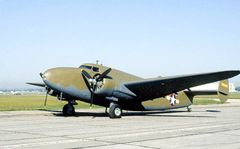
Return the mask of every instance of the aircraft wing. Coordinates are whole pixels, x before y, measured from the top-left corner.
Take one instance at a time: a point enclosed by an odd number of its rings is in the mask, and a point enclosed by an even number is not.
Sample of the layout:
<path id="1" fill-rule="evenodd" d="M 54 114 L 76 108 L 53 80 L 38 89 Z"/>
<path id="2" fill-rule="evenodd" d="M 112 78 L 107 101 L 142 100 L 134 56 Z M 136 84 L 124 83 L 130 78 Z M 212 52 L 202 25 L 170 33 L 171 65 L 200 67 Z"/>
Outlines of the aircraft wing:
<path id="1" fill-rule="evenodd" d="M 27 84 L 40 87 L 44 87 L 47 86 L 43 83 L 34 83 L 28 82 L 25 84 Z"/>
<path id="2" fill-rule="evenodd" d="M 199 74 L 187 75 L 180 76 L 166 77 L 151 79 L 144 80 L 133 82 L 124 83 L 125 86 L 131 91 L 135 94 L 136 94 L 138 99 L 143 100 L 147 100 L 156 98 L 163 97 L 172 93 L 184 90 L 193 87 L 201 85 L 218 81 L 230 78 L 240 74 L 240 71 L 222 71 L 220 72 L 216 72 Z"/>

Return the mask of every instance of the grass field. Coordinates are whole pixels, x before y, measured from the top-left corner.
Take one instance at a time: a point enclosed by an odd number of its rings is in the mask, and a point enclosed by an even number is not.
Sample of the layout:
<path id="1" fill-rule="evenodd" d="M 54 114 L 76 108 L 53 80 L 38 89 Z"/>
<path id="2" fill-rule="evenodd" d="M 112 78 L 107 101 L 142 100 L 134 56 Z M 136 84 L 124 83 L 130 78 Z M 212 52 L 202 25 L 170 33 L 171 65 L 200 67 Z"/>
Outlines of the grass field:
<path id="1" fill-rule="evenodd" d="M 218 99 L 217 95 L 209 95 L 207 96 L 199 96 L 195 98 L 194 97 L 193 104 L 196 105 L 201 105 L 216 104 L 223 104 Z M 236 93 L 230 93 L 229 95 L 229 99 L 240 99 L 240 93 L 238 92 L 234 92 Z"/>
<path id="2" fill-rule="evenodd" d="M 0 111 L 4 111 L 23 110 L 39 110 L 43 109 L 52 110 L 57 110 L 62 109 L 62 107 L 68 102 L 64 101 L 59 101 L 54 97 L 48 96 L 47 105 L 45 108 L 44 105 L 45 95 L 1 95 L 0 98 Z M 78 105 L 75 106 L 75 108 L 88 108 L 90 107 L 89 104 L 81 102 L 78 101 Z M 93 108 L 96 108 L 98 106 L 93 106 Z"/>
<path id="3" fill-rule="evenodd" d="M 203 98 L 195 98 L 193 101 L 193 105 L 202 105 L 217 104 L 222 104 L 220 101 L 214 98 L 215 99 Z"/>
<path id="4" fill-rule="evenodd" d="M 48 96 L 48 100 L 47 105 L 48 106 L 44 107 L 44 103 L 45 95 L 0 95 L 0 111 L 4 111 L 23 110 L 39 110 L 43 109 L 52 110 L 59 110 L 67 103 L 64 101 L 59 101 L 54 97 Z M 201 96 L 194 99 L 194 105 L 200 105 L 215 104 L 219 104 L 222 103 L 218 100 L 212 100 L 217 98 L 217 96 Z M 88 108 L 90 107 L 88 103 L 86 103 L 78 101 L 78 105 L 75 106 L 76 109 L 81 108 Z M 240 99 L 240 93 L 231 93 L 229 96 L 230 99 Z M 93 108 L 100 108 L 97 106 L 93 106 Z"/>

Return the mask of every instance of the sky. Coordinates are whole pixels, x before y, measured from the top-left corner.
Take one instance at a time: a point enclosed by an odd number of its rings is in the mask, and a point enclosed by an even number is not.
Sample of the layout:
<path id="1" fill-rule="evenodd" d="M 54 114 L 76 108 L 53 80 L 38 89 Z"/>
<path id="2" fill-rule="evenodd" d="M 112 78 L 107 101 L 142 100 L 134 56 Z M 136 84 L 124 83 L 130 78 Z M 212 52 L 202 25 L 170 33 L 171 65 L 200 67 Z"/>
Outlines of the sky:
<path id="1" fill-rule="evenodd" d="M 42 82 L 39 73 L 53 67 L 77 67 L 84 63 L 95 63 L 98 59 L 104 65 L 119 69 L 145 78 L 161 76 L 171 76 L 175 75 L 218 71 L 235 69 L 240 71 L 240 64 L 239 60 L 240 50 L 240 0 L 126 0 L 27 0 L 0 0 L 0 85 L 0 89 L 29 88 L 24 82 Z M 240 86 L 240 77 L 230 80 Z"/>

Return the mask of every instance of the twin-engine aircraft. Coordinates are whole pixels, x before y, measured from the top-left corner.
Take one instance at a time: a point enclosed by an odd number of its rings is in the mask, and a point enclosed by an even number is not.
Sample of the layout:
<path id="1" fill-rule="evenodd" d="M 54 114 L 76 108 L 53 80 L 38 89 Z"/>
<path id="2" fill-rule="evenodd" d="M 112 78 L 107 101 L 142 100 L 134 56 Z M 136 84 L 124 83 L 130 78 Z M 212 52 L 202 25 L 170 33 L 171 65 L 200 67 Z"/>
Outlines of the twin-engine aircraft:
<path id="1" fill-rule="evenodd" d="M 151 110 L 163 110 L 187 107 L 188 111 L 192 110 L 188 107 L 193 103 L 193 97 L 197 95 L 201 95 L 218 94 L 221 101 L 225 102 L 227 98 L 229 87 L 227 79 L 240 74 L 240 71 L 225 71 L 208 73 L 187 75 L 167 77 L 160 77 L 149 79 L 145 79 L 119 70 L 96 64 L 89 64 L 82 64 L 79 68 L 69 67 L 62 67 L 50 69 L 40 75 L 44 83 L 29 83 L 27 84 L 43 87 L 45 87 L 47 91 L 45 102 L 46 106 L 47 95 L 55 96 L 60 100 L 68 101 L 68 103 L 64 106 L 62 111 L 64 116 L 72 116 L 76 113 L 73 104 L 77 104 L 76 101 L 77 100 L 93 104 L 109 108 L 108 113 L 110 118 L 121 118 L 122 114 L 122 110 L 144 111 Z M 193 87 L 217 81 L 220 81 L 218 91 L 202 91 L 190 90 Z"/>

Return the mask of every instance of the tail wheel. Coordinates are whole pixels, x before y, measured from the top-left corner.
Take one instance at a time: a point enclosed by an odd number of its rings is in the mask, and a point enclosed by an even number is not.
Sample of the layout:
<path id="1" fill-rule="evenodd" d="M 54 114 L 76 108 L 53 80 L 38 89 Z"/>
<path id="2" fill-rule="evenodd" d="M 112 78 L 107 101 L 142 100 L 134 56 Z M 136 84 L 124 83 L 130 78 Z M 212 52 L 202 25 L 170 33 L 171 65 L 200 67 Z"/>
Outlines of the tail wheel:
<path id="1" fill-rule="evenodd" d="M 109 109 L 109 117 L 112 118 L 121 118 L 122 114 L 122 110 L 121 106 L 117 104 L 111 103 Z"/>
<path id="2" fill-rule="evenodd" d="M 74 116 L 75 114 L 75 109 L 73 105 L 68 103 L 69 104 L 66 104 L 63 108 L 62 112 L 64 116 Z"/>

